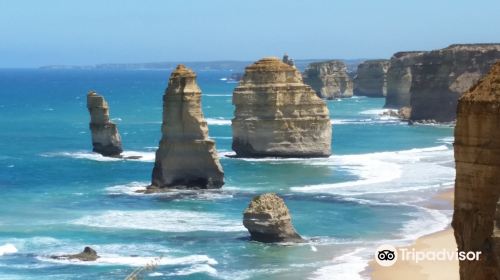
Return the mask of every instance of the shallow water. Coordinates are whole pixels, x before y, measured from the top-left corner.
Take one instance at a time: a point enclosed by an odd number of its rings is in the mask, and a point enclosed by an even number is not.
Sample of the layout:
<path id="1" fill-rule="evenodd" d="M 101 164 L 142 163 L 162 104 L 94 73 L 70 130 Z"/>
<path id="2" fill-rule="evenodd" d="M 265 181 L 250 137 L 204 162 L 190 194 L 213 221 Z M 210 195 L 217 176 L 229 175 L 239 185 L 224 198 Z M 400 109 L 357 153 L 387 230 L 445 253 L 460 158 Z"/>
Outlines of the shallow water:
<path id="1" fill-rule="evenodd" d="M 160 134 L 162 95 L 169 75 L 168 71 L 118 71 L 0 70 L 0 189 L 2 196 L 0 207 L 0 279 L 122 279 L 139 266 L 155 263 L 155 269 L 144 274 L 146 279 L 317 279 L 334 275 L 341 279 L 358 279 L 374 249 L 380 243 L 398 244 L 442 228 L 450 221 L 451 210 L 428 210 L 425 205 L 437 192 L 450 187 L 454 178 L 452 143 L 452 128 L 447 126 L 409 126 L 394 119 L 379 116 L 384 100 L 379 98 L 357 98 L 328 101 L 333 125 L 333 157 L 318 159 L 239 159 L 224 157 L 231 154 L 231 93 L 236 84 L 221 81 L 229 72 L 200 72 L 198 81 L 203 93 L 203 109 L 209 124 L 210 136 L 215 139 L 226 176 L 226 185 L 220 190 L 196 192 L 182 191 L 159 195 L 142 195 L 134 192 L 148 184 Z M 308 244 L 288 246 L 266 245 L 248 241 L 248 234 L 241 224 L 242 212 L 254 194 L 276 191 L 286 200 L 298 232 L 311 240 Z M 127 155 L 143 155 L 141 160 L 110 159 L 92 153 L 85 96 L 88 89 L 94 89 L 105 96 L 110 106 L 111 116 L 119 127 Z M 95 263 L 50 260 L 49 255 L 80 252 L 86 245 L 93 246 L 102 257 Z"/>

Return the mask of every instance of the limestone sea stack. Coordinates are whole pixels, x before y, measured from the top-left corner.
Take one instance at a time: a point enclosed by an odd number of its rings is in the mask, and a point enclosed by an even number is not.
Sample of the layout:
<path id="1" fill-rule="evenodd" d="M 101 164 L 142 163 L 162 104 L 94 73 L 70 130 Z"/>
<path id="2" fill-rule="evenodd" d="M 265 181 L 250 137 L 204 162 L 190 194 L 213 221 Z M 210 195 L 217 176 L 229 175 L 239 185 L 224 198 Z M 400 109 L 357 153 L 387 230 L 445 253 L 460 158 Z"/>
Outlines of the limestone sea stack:
<path id="1" fill-rule="evenodd" d="M 460 45 L 452 45 L 444 49 L 428 52 L 423 55 L 420 62 L 413 67 L 412 72 L 411 98 L 410 103 L 412 108 L 411 121 L 416 121 L 433 120 L 439 122 L 447 122 L 454 121 L 456 117 L 456 108 L 459 97 L 479 80 L 482 76 L 486 74 L 496 60 L 500 59 L 500 44 L 464 44 Z"/>
<path id="2" fill-rule="evenodd" d="M 103 96 L 99 95 L 95 91 L 90 91 L 87 96 L 87 107 L 89 111 L 91 119 L 90 124 L 90 128 L 92 136 L 93 151 L 101 154 L 104 156 L 115 157 L 119 157 L 122 151 L 122 147 L 121 138 L 116 125 L 109 120 L 109 107 Z"/>
<path id="3" fill-rule="evenodd" d="M 214 141 L 208 138 L 208 126 L 201 109 L 201 91 L 196 82 L 196 75 L 191 69 L 179 64 L 171 74 L 167 88 L 163 97 L 163 112 L 162 137 L 156 155 L 155 163 L 152 175 L 152 183 L 149 189 L 178 188 L 220 188 L 224 183 L 223 177 L 224 173 L 217 154 Z"/>
<path id="4" fill-rule="evenodd" d="M 303 73 L 304 82 L 312 87 L 318 96 L 327 99 L 353 97 L 353 83 L 347 71 L 347 67 L 344 62 L 336 60 L 331 61 L 310 63 Z"/>
<path id="5" fill-rule="evenodd" d="M 387 93 L 387 83 L 386 79 L 387 71 L 389 67 L 389 60 L 367 60 L 360 64 L 357 69 L 357 73 L 353 81 L 354 85 L 354 95 L 360 96 L 377 97 L 385 97 Z"/>
<path id="6" fill-rule="evenodd" d="M 292 225 L 290 213 L 282 198 L 273 193 L 267 193 L 254 197 L 244 212 L 243 224 L 249 232 L 252 240 L 269 243 L 274 242 L 301 242 L 303 240 Z"/>
<path id="7" fill-rule="evenodd" d="M 455 199 L 453 221 L 452 223 L 459 251 L 481 251 L 480 261 L 460 261 L 460 279 L 491 280 L 500 280 L 500 137 L 500 63 L 496 63 L 489 74 L 462 96 L 458 103 L 457 118 L 454 147 L 455 151 L 456 169 Z"/>
<path id="8" fill-rule="evenodd" d="M 320 99 L 310 87 L 304 84 L 300 73 L 293 67 L 284 63 L 279 58 L 264 58 L 247 67 L 242 80 L 235 89 L 233 95 L 233 103 L 235 107 L 235 116 L 232 122 L 233 141 L 232 146 L 238 157 L 264 157 L 268 156 L 281 157 L 328 157 L 331 153 L 331 139 L 332 131 L 328 108 L 324 101 Z"/>
<path id="9" fill-rule="evenodd" d="M 398 52 L 392 56 L 389 63 L 390 65 L 387 71 L 387 90 L 385 108 L 395 108 L 397 109 L 410 106 L 410 92 L 413 78 L 412 71 L 414 65 L 418 63 L 425 52 L 421 51 L 415 51 L 411 52 Z"/>

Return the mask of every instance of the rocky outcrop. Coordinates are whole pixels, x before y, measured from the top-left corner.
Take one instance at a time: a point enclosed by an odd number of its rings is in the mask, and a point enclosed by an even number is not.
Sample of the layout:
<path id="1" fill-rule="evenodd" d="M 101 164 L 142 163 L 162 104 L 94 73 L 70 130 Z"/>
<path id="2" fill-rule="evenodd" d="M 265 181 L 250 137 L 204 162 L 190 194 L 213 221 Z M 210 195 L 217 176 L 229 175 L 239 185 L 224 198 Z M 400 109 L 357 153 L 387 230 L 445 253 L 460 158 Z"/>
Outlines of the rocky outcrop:
<path id="1" fill-rule="evenodd" d="M 109 107 L 103 96 L 98 95 L 95 91 L 90 91 L 87 96 L 87 107 L 89 111 L 91 119 L 90 124 L 90 128 L 92 136 L 93 151 L 101 154 L 104 156 L 116 157 L 120 155 L 123 150 L 121 140 L 116 124 L 112 123 L 109 118 Z"/>
<path id="2" fill-rule="evenodd" d="M 460 273 L 461 279 L 490 280 L 500 279 L 500 184 L 500 120 L 500 63 L 497 63 L 488 75 L 461 97 L 458 103 L 457 120 L 455 131 L 455 143 L 456 177 L 454 214 L 452 223 L 459 251 L 481 251 L 480 261 L 460 261 Z"/>
<path id="3" fill-rule="evenodd" d="M 287 53 L 285 53 L 282 59 L 282 63 L 283 61 L 284 63 L 289 65 L 293 67 L 295 67 L 295 64 L 294 59 L 290 58 L 289 57 Z"/>
<path id="4" fill-rule="evenodd" d="M 386 78 L 387 82 L 387 87 L 386 102 L 384 107 L 389 108 L 400 108 L 406 106 L 410 106 L 410 91 L 413 78 L 412 69 L 414 65 L 418 63 L 425 52 L 419 51 L 413 52 L 399 52 L 393 55 L 390 60 Z"/>
<path id="5" fill-rule="evenodd" d="M 224 184 L 223 173 L 216 150 L 214 141 L 208 138 L 208 126 L 201 109 L 201 91 L 196 82 L 196 73 L 182 65 L 178 65 L 176 69 L 171 74 L 167 88 L 163 97 L 163 113 L 162 136 L 156 155 L 155 163 L 152 175 L 152 183 L 149 189 L 150 193 L 152 189 L 173 188 L 219 188 Z"/>
<path id="6" fill-rule="evenodd" d="M 386 78 L 389 65 L 389 60 L 367 60 L 360 64 L 357 69 L 357 73 L 355 77 L 353 82 L 354 86 L 354 95 L 360 96 L 377 97 L 385 97 L 387 94 L 387 82 Z"/>
<path id="7" fill-rule="evenodd" d="M 433 51 L 423 54 L 418 64 L 414 65 L 412 72 L 411 98 L 410 103 L 412 108 L 411 121 L 434 120 L 438 122 L 447 122 L 454 121 L 456 117 L 456 109 L 458 100 L 462 93 L 466 91 L 480 79 L 500 57 L 500 44 L 471 44 L 469 45 L 452 45 L 444 49 Z"/>
<path id="8" fill-rule="evenodd" d="M 243 79 L 233 92 L 233 103 L 235 107 L 235 117 L 232 121 L 233 140 L 232 147 L 238 157 L 263 157 L 267 156 L 288 157 L 328 157 L 331 153 L 331 137 L 332 131 L 328 109 L 324 101 L 317 97 L 313 90 L 303 83 L 300 73 L 293 67 L 276 58 L 264 58 L 247 67 Z"/>
<path id="9" fill-rule="evenodd" d="M 75 254 L 62 255 L 56 256 L 51 256 L 52 259 L 58 259 L 62 260 L 66 259 L 67 260 L 71 260 L 90 261 L 95 261 L 100 257 L 96 254 L 98 253 L 93 249 L 89 247 L 85 247 L 83 251 L 79 253 Z"/>
<path id="10" fill-rule="evenodd" d="M 353 93 L 353 83 L 347 72 L 347 67 L 345 63 L 341 61 L 334 60 L 330 61 L 310 63 L 302 75 L 305 83 L 311 86 L 318 96 L 322 98 L 328 99 L 352 97 Z"/>
<path id="11" fill-rule="evenodd" d="M 277 195 L 273 193 L 267 193 L 254 197 L 244 212 L 243 220 L 243 224 L 249 232 L 252 240 L 263 242 L 301 242 L 303 240 L 293 227 L 289 211 L 283 200 Z"/>

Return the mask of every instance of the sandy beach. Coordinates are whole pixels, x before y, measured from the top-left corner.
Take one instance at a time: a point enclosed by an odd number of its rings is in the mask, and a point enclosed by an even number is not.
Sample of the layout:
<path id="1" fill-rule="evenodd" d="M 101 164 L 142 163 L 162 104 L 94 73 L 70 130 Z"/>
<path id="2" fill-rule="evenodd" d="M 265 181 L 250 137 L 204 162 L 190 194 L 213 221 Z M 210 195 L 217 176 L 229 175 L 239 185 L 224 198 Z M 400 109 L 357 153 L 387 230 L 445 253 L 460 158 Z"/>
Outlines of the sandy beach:
<path id="1" fill-rule="evenodd" d="M 417 263 L 413 261 L 406 261 L 398 260 L 393 266 L 387 267 L 383 267 L 372 261 L 369 266 L 371 273 L 371 278 L 375 280 L 398 280 L 402 279 L 409 280 L 454 280 L 459 279 L 459 268 L 458 261 L 422 261 Z M 439 251 L 445 249 L 448 251 L 456 251 L 456 244 L 451 226 L 446 229 L 417 239 L 411 246 L 403 247 L 410 250 L 414 249 L 417 251 Z M 448 207 L 452 207 L 453 201 L 453 189 L 439 194 L 436 198 L 436 204 L 430 207 L 443 207 L 443 203 L 449 203 Z"/>

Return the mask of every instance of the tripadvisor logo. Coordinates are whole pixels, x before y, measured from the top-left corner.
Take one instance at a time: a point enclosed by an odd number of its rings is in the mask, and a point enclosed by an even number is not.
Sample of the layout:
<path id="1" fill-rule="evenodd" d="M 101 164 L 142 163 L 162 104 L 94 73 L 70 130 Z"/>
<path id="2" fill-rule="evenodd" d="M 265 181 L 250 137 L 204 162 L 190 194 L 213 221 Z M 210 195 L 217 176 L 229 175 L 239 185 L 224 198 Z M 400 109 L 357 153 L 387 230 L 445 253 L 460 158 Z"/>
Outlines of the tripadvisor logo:
<path id="1" fill-rule="evenodd" d="M 375 252 L 374 256 L 377 263 L 381 266 L 387 267 L 395 264 L 398 260 L 405 261 L 411 261 L 417 263 L 424 261 L 478 261 L 482 252 L 480 251 L 467 251 L 469 252 L 461 251 L 448 251 L 444 249 L 436 251 L 418 251 L 413 248 L 410 249 L 406 248 L 400 248 L 396 249 L 394 246 L 385 244 L 378 247 Z"/>

